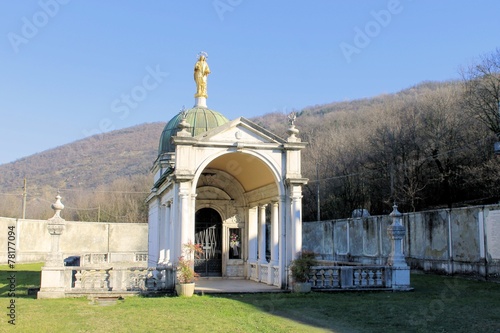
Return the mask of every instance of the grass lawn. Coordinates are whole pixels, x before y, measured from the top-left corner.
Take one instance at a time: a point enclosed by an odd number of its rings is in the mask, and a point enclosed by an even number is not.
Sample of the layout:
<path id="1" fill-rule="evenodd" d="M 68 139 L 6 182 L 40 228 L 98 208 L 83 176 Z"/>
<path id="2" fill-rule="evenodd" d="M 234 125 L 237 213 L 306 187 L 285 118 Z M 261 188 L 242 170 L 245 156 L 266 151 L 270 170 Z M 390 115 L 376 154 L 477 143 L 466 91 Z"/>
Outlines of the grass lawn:
<path id="1" fill-rule="evenodd" d="M 16 326 L 8 324 L 8 307 L 11 299 L 8 295 L 8 278 L 12 272 L 5 266 L 0 266 L 0 306 L 3 310 L 0 325 L 0 332 L 222 332 L 483 332 L 500 332 L 500 284 L 433 275 L 412 274 L 411 283 L 415 290 L 411 292 L 347 292 L 298 294 L 244 294 L 195 296 L 191 298 L 163 297 L 151 298 L 131 297 L 112 305 L 105 306 L 93 304 L 85 298 L 72 299 L 38 300 L 26 293 L 28 287 L 39 285 L 40 273 L 40 264 L 16 265 Z"/>

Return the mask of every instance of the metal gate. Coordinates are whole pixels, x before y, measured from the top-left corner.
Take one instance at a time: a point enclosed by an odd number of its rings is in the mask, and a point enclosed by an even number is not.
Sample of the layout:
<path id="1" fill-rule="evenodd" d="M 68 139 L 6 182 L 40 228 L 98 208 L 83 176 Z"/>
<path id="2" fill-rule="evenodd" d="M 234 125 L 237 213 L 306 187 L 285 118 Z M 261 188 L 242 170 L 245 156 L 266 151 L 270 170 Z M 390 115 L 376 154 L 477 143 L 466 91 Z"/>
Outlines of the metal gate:
<path id="1" fill-rule="evenodd" d="M 204 208 L 196 212 L 195 221 L 195 244 L 202 244 L 203 252 L 198 259 L 195 260 L 194 270 L 201 276 L 222 276 L 222 221 L 220 215 L 214 210 L 210 208 Z"/>

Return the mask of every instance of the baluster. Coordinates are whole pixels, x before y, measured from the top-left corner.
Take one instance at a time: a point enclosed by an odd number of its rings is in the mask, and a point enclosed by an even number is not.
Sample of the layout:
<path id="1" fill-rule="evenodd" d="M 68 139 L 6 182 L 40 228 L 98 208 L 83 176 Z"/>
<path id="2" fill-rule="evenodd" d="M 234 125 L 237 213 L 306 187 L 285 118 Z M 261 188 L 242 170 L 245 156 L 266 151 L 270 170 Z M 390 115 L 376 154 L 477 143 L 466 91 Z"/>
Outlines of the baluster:
<path id="1" fill-rule="evenodd" d="M 319 278 L 318 281 L 319 279 L 318 283 L 318 286 L 322 288 L 325 286 L 325 278 L 324 273 L 326 272 L 322 269 L 320 270 L 319 270 L 318 274 L 317 274 Z"/>
<path id="2" fill-rule="evenodd" d="M 317 272 L 315 269 L 311 274 L 309 278 L 310 283 L 311 281 L 312 287 L 317 287 L 318 283 L 317 282 L 318 278 L 317 280 Z"/>
<path id="3" fill-rule="evenodd" d="M 333 287 L 339 287 L 340 285 L 339 276 L 339 272 L 340 268 L 336 269 L 334 269 L 333 272 Z"/>
<path id="4" fill-rule="evenodd" d="M 360 279 L 360 274 L 359 269 L 354 269 L 354 281 L 353 281 L 355 286 L 359 285 L 360 284 L 359 277 Z"/>
<path id="5" fill-rule="evenodd" d="M 363 269 L 361 275 L 361 284 L 362 286 L 366 286 L 367 285 L 367 281 L 366 277 L 367 275 L 366 270 Z"/>
<path id="6" fill-rule="evenodd" d="M 75 276 L 75 281 L 74 288 L 76 288 L 81 289 L 82 285 L 82 280 L 81 282 L 82 275 L 81 270 L 77 270 Z"/>
<path id="7" fill-rule="evenodd" d="M 381 269 L 377 269 L 375 275 L 376 275 L 376 279 L 375 279 L 377 287 L 378 286 L 382 286 L 382 271 Z"/>
<path id="8" fill-rule="evenodd" d="M 369 286 L 374 285 L 374 280 L 373 278 L 374 274 L 373 270 L 370 269 L 368 272 L 368 284 L 371 285 Z"/>
<path id="9" fill-rule="evenodd" d="M 324 276 L 325 276 L 325 280 L 324 285 L 325 287 L 330 288 L 332 287 L 332 269 L 328 269 L 327 271 L 326 269 Z"/>

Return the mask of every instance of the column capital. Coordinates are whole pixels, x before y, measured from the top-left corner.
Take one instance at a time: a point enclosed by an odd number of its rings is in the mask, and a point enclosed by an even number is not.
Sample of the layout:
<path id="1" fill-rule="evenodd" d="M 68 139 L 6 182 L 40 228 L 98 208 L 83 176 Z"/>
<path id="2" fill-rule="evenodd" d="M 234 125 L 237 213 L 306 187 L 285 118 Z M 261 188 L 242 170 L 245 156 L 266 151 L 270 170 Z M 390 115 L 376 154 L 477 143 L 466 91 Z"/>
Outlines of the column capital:
<path id="1" fill-rule="evenodd" d="M 172 175 L 173 180 L 176 182 L 187 182 L 193 180 L 195 175 L 193 174 L 182 173 L 180 174 L 176 174 Z"/>
<path id="2" fill-rule="evenodd" d="M 173 200 L 171 199 L 161 204 L 163 206 L 167 208 L 170 208 L 173 203 Z"/>
<path id="3" fill-rule="evenodd" d="M 309 180 L 308 178 L 287 178 L 285 181 L 288 186 L 302 186 L 307 184 Z"/>

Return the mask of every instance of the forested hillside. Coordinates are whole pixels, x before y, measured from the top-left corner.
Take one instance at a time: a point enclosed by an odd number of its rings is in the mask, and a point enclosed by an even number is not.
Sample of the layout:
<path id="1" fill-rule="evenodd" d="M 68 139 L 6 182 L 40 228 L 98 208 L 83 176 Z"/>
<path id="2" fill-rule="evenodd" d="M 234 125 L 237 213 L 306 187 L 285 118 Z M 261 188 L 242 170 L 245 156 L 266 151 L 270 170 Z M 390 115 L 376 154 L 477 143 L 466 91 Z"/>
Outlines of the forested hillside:
<path id="1" fill-rule="evenodd" d="M 66 206 L 64 213 L 65 219 L 72 220 L 131 221 L 146 221 L 146 209 L 143 201 L 151 187 L 152 177 L 149 171 L 157 155 L 158 139 L 166 123 L 153 123 L 139 125 L 94 136 L 39 153 L 7 164 L 0 165 L 0 188 L 2 193 L 0 207 L 0 216 L 20 217 L 22 212 L 23 177 L 27 178 L 27 203 L 26 218 L 48 218 L 53 213 L 49 206 L 59 189 L 63 198 L 63 202 Z"/>
<path id="2" fill-rule="evenodd" d="M 303 208 L 305 221 L 317 220 L 317 202 L 320 202 L 321 219 L 345 218 L 350 216 L 354 209 L 365 208 L 372 214 L 389 214 L 393 202 L 397 202 L 402 212 L 445 207 L 456 207 L 498 202 L 500 195 L 500 163 L 493 150 L 494 143 L 500 140 L 500 50 L 488 58 L 482 58 L 482 62 L 463 71 L 464 80 L 455 82 L 425 82 L 397 93 L 359 100 L 339 102 L 306 108 L 297 112 L 296 126 L 300 131 L 299 136 L 310 145 L 303 151 L 303 175 L 310 180 L 304 188 Z M 27 218 L 48 218 L 52 213 L 49 208 L 58 188 L 61 192 L 66 208 L 64 212 L 66 219 L 147 222 L 147 210 L 144 200 L 152 185 L 152 177 L 149 172 L 157 153 L 158 142 L 164 123 L 141 125 L 88 138 L 0 166 L 0 181 L 2 200 L 0 206 L 0 215 L 20 217 L 21 211 L 23 177 L 28 178 Z M 286 138 L 287 114 L 271 113 L 251 120 Z"/>

